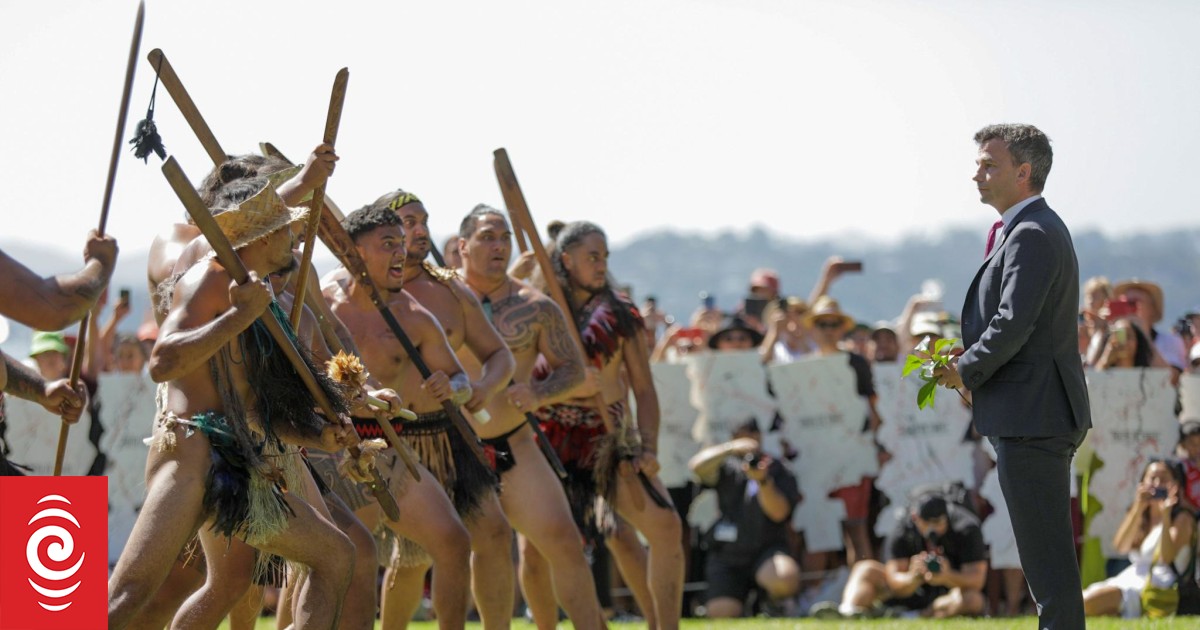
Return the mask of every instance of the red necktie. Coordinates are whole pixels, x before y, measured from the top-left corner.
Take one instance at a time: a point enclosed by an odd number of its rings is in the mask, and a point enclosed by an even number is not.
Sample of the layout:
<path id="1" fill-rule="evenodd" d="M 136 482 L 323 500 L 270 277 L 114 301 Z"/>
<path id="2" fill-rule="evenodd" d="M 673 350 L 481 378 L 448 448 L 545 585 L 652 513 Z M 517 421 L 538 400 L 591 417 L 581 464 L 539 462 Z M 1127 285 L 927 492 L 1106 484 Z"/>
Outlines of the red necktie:
<path id="1" fill-rule="evenodd" d="M 986 259 L 991 253 L 995 243 L 997 233 L 1002 229 L 1004 224 L 1002 220 L 997 220 L 991 227 L 988 233 L 986 244 L 985 257 Z"/>

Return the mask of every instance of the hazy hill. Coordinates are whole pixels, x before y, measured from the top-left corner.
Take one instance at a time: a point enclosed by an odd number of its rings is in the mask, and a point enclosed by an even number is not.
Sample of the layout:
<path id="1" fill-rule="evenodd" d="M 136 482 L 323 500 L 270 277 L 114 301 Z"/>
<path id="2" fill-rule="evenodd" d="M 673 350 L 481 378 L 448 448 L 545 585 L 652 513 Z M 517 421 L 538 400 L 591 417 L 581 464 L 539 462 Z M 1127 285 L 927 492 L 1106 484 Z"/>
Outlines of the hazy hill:
<path id="1" fill-rule="evenodd" d="M 860 320 L 869 321 L 895 317 L 911 295 L 918 292 L 924 279 L 937 278 L 944 284 L 947 306 L 956 310 L 982 258 L 983 234 L 957 230 L 935 236 L 910 235 L 897 245 L 849 238 L 803 241 L 775 238 L 760 229 L 743 234 L 699 236 L 667 232 L 646 235 L 612 251 L 611 270 L 623 282 L 633 285 L 637 301 L 653 293 L 663 308 L 679 318 L 686 318 L 698 304 L 698 291 L 713 293 L 720 308 L 732 309 L 745 294 L 750 273 L 758 266 L 773 267 L 781 273 L 783 293 L 807 296 L 825 259 L 832 254 L 864 261 L 864 273 L 842 277 L 831 290 L 846 310 Z M 1184 310 L 1200 306 L 1200 228 L 1110 239 L 1094 231 L 1074 234 L 1082 278 L 1105 274 L 1114 281 L 1135 276 L 1159 281 L 1166 294 L 1167 317 L 1173 322 Z M 146 252 L 123 250 L 112 288 L 132 288 L 135 311 L 121 328 L 132 331 L 149 310 L 145 278 Z M 5 252 L 44 274 L 71 271 L 79 267 L 79 256 L 4 239 L 0 245 Z M 3 350 L 23 357 L 28 348 L 29 332 L 15 323 Z M 317 252 L 318 269 L 331 269 L 331 256 Z"/>

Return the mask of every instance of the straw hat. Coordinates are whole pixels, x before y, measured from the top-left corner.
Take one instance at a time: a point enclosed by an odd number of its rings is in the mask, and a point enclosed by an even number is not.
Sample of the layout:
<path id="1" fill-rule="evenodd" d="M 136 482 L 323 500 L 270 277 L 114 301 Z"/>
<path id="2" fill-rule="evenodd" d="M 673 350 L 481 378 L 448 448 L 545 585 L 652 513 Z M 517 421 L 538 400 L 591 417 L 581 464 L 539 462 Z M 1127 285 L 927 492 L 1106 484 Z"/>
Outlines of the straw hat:
<path id="1" fill-rule="evenodd" d="M 845 333 L 854 327 L 855 321 L 849 316 L 843 313 L 837 300 L 827 296 L 821 296 L 811 307 L 805 317 L 805 321 L 808 326 L 813 327 L 817 319 L 824 318 L 826 319 L 833 318 L 840 320 L 841 326 L 841 332 Z"/>
<path id="2" fill-rule="evenodd" d="M 1113 289 L 1113 296 L 1119 296 L 1131 289 L 1141 290 L 1150 296 L 1154 311 L 1153 320 L 1148 324 L 1152 324 L 1162 320 L 1164 312 L 1164 295 L 1163 291 L 1159 285 L 1155 283 L 1135 278 L 1118 283 Z"/>
<path id="3" fill-rule="evenodd" d="M 273 185 L 268 185 L 256 194 L 238 205 L 213 215 L 215 220 L 229 240 L 234 249 L 238 249 L 270 235 L 286 227 L 293 222 L 304 219 L 310 213 L 308 208 L 288 208 L 276 192 Z"/>

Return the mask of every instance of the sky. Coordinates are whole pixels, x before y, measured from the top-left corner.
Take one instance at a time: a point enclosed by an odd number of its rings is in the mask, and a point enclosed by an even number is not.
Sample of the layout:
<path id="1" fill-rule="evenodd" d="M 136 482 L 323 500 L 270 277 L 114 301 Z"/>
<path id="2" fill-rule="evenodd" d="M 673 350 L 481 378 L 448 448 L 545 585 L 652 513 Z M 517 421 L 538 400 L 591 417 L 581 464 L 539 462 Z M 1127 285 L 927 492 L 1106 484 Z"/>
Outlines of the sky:
<path id="1" fill-rule="evenodd" d="M 701 0 L 343 2 L 209 0 L 199 3 L 149 1 L 126 139 L 145 112 L 154 78 L 145 53 L 162 47 L 226 151 L 243 154 L 270 140 L 296 161 L 320 141 L 333 75 L 345 65 L 351 74 L 337 147 L 342 159 L 327 194 L 348 212 L 399 186 L 425 199 L 434 235 L 448 235 L 477 202 L 503 206 L 492 168 L 492 150 L 506 146 L 536 221 L 589 218 L 602 224 L 616 245 L 648 231 L 673 229 L 705 234 L 760 225 L 792 239 L 860 235 L 887 241 L 960 226 L 986 230 L 995 217 L 973 190 L 974 131 L 990 122 L 1030 122 L 1052 137 L 1056 157 L 1045 195 L 1073 229 L 1098 229 L 1113 235 L 1200 225 L 1193 196 L 1178 186 L 1195 178 L 1191 151 L 1200 135 L 1200 2 L 1164 1 Z M 0 2 L 0 170 L 7 183 L 0 242 L 18 239 L 76 253 L 99 214 L 136 4 L 126 1 Z M 183 213 L 152 156 L 149 166 L 123 152 L 108 228 L 126 251 L 140 249 Z M 156 118 L 166 145 L 195 183 L 212 166 L 165 91 L 160 90 Z"/>

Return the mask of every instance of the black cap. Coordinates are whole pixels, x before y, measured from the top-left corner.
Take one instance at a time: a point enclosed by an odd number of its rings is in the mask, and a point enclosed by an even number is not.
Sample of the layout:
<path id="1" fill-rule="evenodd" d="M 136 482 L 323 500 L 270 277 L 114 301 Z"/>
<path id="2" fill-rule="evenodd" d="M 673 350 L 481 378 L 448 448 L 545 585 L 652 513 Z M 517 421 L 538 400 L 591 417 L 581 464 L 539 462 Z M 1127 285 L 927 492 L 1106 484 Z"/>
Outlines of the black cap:
<path id="1" fill-rule="evenodd" d="M 916 501 L 915 508 L 917 515 L 924 520 L 931 520 L 942 517 L 947 516 L 947 505 L 944 498 L 935 494 L 923 494 Z"/>

